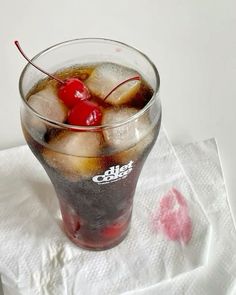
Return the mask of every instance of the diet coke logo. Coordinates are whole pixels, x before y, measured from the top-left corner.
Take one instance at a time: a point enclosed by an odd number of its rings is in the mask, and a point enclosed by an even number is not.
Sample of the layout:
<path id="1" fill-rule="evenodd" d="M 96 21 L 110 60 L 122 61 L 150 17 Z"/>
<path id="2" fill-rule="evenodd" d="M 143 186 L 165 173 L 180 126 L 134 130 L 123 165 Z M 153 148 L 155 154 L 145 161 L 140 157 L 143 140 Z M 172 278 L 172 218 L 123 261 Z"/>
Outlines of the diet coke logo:
<path id="1" fill-rule="evenodd" d="M 99 184 L 104 184 L 113 182 L 126 178 L 128 174 L 132 171 L 133 167 L 133 161 L 131 161 L 127 164 L 122 166 L 118 165 L 110 167 L 109 169 L 104 172 L 105 173 L 101 175 L 97 175 L 92 178 L 93 181 Z"/>

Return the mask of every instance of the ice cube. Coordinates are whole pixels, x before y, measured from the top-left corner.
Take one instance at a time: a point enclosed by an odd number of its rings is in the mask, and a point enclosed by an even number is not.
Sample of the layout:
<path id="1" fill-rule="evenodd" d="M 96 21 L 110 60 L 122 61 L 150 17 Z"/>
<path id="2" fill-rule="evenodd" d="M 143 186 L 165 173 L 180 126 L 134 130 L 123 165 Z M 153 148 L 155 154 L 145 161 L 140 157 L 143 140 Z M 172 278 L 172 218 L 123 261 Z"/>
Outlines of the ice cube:
<path id="1" fill-rule="evenodd" d="M 130 69 L 123 66 L 111 63 L 104 63 L 97 66 L 92 73 L 85 83 L 91 92 L 102 99 L 104 99 L 107 94 L 120 83 L 128 79 L 139 75 L 135 70 Z M 135 96 L 138 91 L 140 87 L 141 82 L 138 80 L 134 80 L 129 82 L 128 82 L 118 88 L 107 97 L 106 102 L 112 105 L 119 105 L 127 103 Z"/>
<path id="2" fill-rule="evenodd" d="M 61 102 L 57 96 L 53 87 L 48 87 L 30 96 L 28 100 L 28 104 L 38 113 L 43 116 L 49 119 L 59 122 L 63 122 L 66 120 L 68 111 L 65 105 Z"/>
<path id="3" fill-rule="evenodd" d="M 135 145 L 129 149 L 126 150 L 115 154 L 113 157 L 115 160 L 117 164 L 121 164 L 124 165 L 128 163 L 132 160 L 132 161 L 136 162 L 138 159 L 143 153 L 146 148 L 151 144 L 154 139 L 154 134 L 153 130 L 150 130 L 148 134 L 140 141 Z"/>
<path id="4" fill-rule="evenodd" d="M 58 171 L 71 181 L 77 181 L 82 178 L 88 178 L 93 176 L 102 171 L 103 166 L 103 162 L 101 157 L 99 157 L 99 153 L 103 143 L 102 137 L 100 133 L 96 132 L 81 132 L 63 131 L 49 141 L 48 148 L 45 148 L 43 152 L 43 156 L 48 165 L 49 165 Z"/>
<path id="5" fill-rule="evenodd" d="M 121 151 L 130 148 L 136 144 L 143 138 L 147 135 L 151 127 L 151 125 L 146 115 L 142 115 L 142 116 L 121 125 L 117 127 L 109 127 L 103 130 L 104 137 L 107 143 L 117 151 Z M 106 124 L 110 125 L 119 123 L 124 122 L 129 119 L 136 114 L 137 114 L 138 110 L 134 108 L 122 107 L 117 107 L 113 108 L 109 108 L 104 110 L 103 115 L 102 124 L 106 125 Z"/>

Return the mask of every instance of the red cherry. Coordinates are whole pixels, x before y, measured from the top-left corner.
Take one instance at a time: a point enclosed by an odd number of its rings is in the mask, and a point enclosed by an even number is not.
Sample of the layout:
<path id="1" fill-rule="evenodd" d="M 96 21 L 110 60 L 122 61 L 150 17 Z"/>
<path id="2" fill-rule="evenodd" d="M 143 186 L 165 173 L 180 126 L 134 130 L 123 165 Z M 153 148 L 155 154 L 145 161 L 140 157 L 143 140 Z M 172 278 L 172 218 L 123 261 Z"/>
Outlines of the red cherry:
<path id="1" fill-rule="evenodd" d="M 59 98 L 63 101 L 66 106 L 70 108 L 74 107 L 79 101 L 86 100 L 90 98 L 90 94 L 88 89 L 82 81 L 76 78 L 68 78 L 70 79 L 66 79 L 59 87 L 58 90 L 58 94 Z"/>
<path id="2" fill-rule="evenodd" d="M 68 213 L 63 212 L 62 217 L 63 215 L 63 220 L 66 227 L 69 232 L 69 233 L 74 235 L 79 231 L 81 226 L 80 224 L 80 220 L 79 216 L 71 214 L 66 214 Z"/>
<path id="3" fill-rule="evenodd" d="M 73 236 L 79 231 L 81 226 L 80 224 L 81 220 L 79 216 L 79 215 L 74 212 L 71 212 L 71 210 L 68 205 L 63 201 L 61 200 L 60 202 L 61 212 L 63 219 L 65 227 L 69 233 L 70 234 L 74 235 Z"/>
<path id="4" fill-rule="evenodd" d="M 72 125 L 87 126 L 96 126 L 101 124 L 102 117 L 102 113 L 98 105 L 90 101 L 84 100 L 83 101 L 79 101 L 69 112 L 67 122 Z"/>
<path id="5" fill-rule="evenodd" d="M 103 229 L 101 233 L 103 237 L 108 238 L 114 238 L 120 235 L 124 228 L 124 224 L 116 223 L 115 224 L 108 226 L 107 227 Z"/>

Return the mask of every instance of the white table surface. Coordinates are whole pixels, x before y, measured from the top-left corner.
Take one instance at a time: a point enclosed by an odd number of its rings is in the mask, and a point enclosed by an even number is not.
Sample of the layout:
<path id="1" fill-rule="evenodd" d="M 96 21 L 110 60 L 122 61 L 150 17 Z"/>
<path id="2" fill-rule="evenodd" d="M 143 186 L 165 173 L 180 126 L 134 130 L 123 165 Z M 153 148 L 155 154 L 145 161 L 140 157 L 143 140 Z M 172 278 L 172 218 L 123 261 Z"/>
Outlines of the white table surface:
<path id="1" fill-rule="evenodd" d="M 173 144 L 184 143 L 201 140 L 211 137 L 216 137 L 219 146 L 230 202 L 235 220 L 236 218 L 236 175 L 235 171 L 236 163 L 236 118 L 235 114 L 236 104 L 236 0 L 121 0 L 117 1 L 107 0 L 83 0 L 57 1 L 53 0 L 29 1 L 0 0 L 0 86 L 1 96 L 0 119 L 0 149 L 21 145 L 25 143 L 20 127 L 19 114 L 19 108 L 18 79 L 25 62 L 18 53 L 13 45 L 13 40 L 18 39 L 30 57 L 47 47 L 61 41 L 83 37 L 101 37 L 119 40 L 138 48 L 149 56 L 157 66 L 161 77 L 161 93 L 163 109 L 163 121 Z"/>

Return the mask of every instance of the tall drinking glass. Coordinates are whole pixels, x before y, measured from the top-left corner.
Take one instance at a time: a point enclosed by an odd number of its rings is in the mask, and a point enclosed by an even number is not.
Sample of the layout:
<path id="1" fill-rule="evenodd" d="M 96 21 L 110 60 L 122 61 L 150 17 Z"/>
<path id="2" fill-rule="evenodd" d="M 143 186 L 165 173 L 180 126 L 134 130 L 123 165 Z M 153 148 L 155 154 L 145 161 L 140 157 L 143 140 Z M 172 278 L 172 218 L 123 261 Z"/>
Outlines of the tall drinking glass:
<path id="1" fill-rule="evenodd" d="M 19 85 L 22 100 L 21 111 L 21 119 L 24 136 L 30 148 L 44 168 L 54 187 L 60 206 L 65 233 L 77 245 L 84 248 L 94 250 L 103 250 L 113 247 L 121 242 L 127 235 L 130 225 L 134 196 L 137 182 L 144 163 L 158 136 L 161 120 L 161 106 L 158 94 L 159 90 L 159 76 L 156 68 L 149 58 L 139 51 L 125 44 L 115 41 L 103 39 L 77 39 L 58 44 L 47 49 L 35 56 L 32 61 L 48 72 L 54 73 L 61 69 L 77 65 L 101 64 L 109 62 L 131 68 L 138 72 L 148 84 L 152 90 L 152 96 L 148 103 L 141 109 L 118 122 L 96 126 L 72 126 L 65 123 L 61 123 L 39 114 L 29 104 L 27 100 L 30 90 L 41 80 L 46 76 L 28 63 L 21 74 Z"/>

